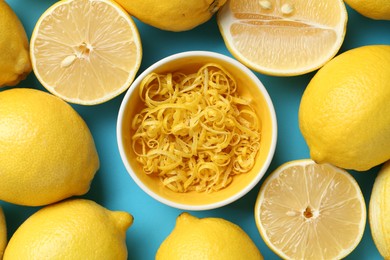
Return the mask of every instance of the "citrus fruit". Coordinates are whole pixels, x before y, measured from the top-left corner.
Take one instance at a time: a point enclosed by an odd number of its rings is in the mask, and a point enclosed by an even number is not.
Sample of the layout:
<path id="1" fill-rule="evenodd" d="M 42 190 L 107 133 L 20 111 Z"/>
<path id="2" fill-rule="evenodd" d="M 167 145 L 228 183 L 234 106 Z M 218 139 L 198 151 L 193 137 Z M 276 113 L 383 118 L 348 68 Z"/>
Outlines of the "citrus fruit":
<path id="1" fill-rule="evenodd" d="M 227 47 L 233 56 L 251 69 L 265 74 L 283 76 L 299 75 L 316 70 L 336 55 L 343 42 L 346 30 L 347 16 L 345 5 L 342 0 L 312 1 L 301 0 L 295 1 L 279 1 L 271 0 L 251 1 L 229 0 L 218 13 L 217 20 L 220 31 Z"/>
<path id="2" fill-rule="evenodd" d="M 49 204 L 71 196 L 85 194 L 89 189 L 91 181 L 99 167 L 99 159 L 91 132 L 82 118 L 71 106 L 61 99 L 43 91 L 25 88 L 13 88 L 0 92 L 0 199 L 15 204 L 34 206 Z"/>
<path id="3" fill-rule="evenodd" d="M 4 0 L 0 0 L 0 51 L 0 87 L 5 86 L 12 86 L 17 84 L 27 76 L 32 71 L 29 54 L 28 39 L 22 23 L 9 5 Z"/>
<path id="4" fill-rule="evenodd" d="M 7 241 L 7 231 L 5 219 L 3 211 L 1 207 L 0 208 L 0 259 L 2 259 L 5 247 L 6 247 Z"/>
<path id="5" fill-rule="evenodd" d="M 389 220 L 390 212 L 390 161 L 383 165 L 376 178 L 373 187 L 370 200 L 369 209 L 369 220 L 372 236 L 376 246 L 382 256 L 386 259 L 390 259 L 390 224 Z"/>
<path id="6" fill-rule="evenodd" d="M 10 239 L 4 254 L 4 260 L 15 259 L 83 259 L 113 259 L 118 260 L 127 258 L 128 253 L 125 240 L 126 238 L 126 231 L 133 222 L 133 218 L 129 213 L 121 211 L 111 211 L 96 203 L 90 200 L 80 199 L 73 199 L 49 205 L 39 210 L 28 218 L 15 232 Z"/>
<path id="7" fill-rule="evenodd" d="M 208 259 L 219 260 L 232 259 L 259 260 L 263 258 L 258 249 L 249 236 L 238 226 L 231 222 L 221 218 L 204 218 L 200 219 L 185 212 L 178 216 L 174 229 L 162 243 L 159 248 L 156 255 L 156 260 L 163 260 L 168 259 L 172 260 L 181 259 Z"/>
<path id="8" fill-rule="evenodd" d="M 137 28 L 131 17 L 115 2 L 108 0 L 66 0 L 57 2 L 46 10 L 38 20 L 33 31 L 30 44 L 31 61 L 35 75 L 44 87 L 52 93 L 71 103 L 86 105 L 92 105 L 105 102 L 117 96 L 126 90 L 134 79 L 140 65 L 142 56 L 141 42 Z"/>
<path id="9" fill-rule="evenodd" d="M 390 94 L 390 74 L 387 70 L 390 66 L 390 46 L 371 45 L 353 49 L 345 52 L 336 57 L 319 70 L 312 79 L 303 93 L 299 109 L 299 125 L 302 133 L 310 149 L 310 155 L 313 160 L 319 163 L 327 162 L 342 168 L 362 171 L 367 170 L 390 159 L 390 108 L 389 104 Z"/>
<path id="10" fill-rule="evenodd" d="M 260 233 L 266 244 L 277 254 L 284 259 L 341 259 L 347 255 L 357 246 L 361 239 L 364 231 L 366 220 L 366 211 L 365 202 L 361 190 L 354 178 L 346 171 L 328 164 L 317 164 L 311 159 L 291 161 L 282 165 L 271 173 L 262 185 L 255 206 L 255 220 Z"/>
<path id="11" fill-rule="evenodd" d="M 386 0 L 372 0 L 368 1 L 362 0 L 345 0 L 346 3 L 353 9 L 362 15 L 372 19 L 381 20 L 390 20 L 390 1 Z"/>
<path id="12" fill-rule="evenodd" d="M 152 26 L 163 30 L 174 31 L 186 31 L 194 28 L 199 25 L 204 23 L 210 19 L 226 1 L 227 0 L 206 0 L 202 1 L 194 0 L 163 0 L 165 1 L 157 0 L 114 0 L 117 2 L 132 15 L 139 19 L 141 21 Z"/>

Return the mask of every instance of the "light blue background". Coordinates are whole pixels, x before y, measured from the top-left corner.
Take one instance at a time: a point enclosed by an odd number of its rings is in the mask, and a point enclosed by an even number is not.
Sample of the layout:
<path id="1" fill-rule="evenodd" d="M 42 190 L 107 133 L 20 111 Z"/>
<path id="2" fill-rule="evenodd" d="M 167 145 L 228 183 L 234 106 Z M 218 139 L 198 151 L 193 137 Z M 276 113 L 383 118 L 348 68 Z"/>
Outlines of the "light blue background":
<path id="1" fill-rule="evenodd" d="M 154 200 L 141 190 L 131 179 L 121 161 L 116 142 L 116 127 L 117 115 L 124 93 L 109 102 L 95 106 L 83 106 L 73 105 L 87 123 L 94 137 L 100 158 L 101 167 L 94 179 L 89 192 L 83 197 L 91 199 L 112 210 L 120 210 L 130 212 L 136 220 L 127 232 L 127 242 L 129 254 L 129 259 L 144 260 L 154 259 L 156 251 L 161 243 L 174 227 L 176 218 L 182 211 L 162 204 Z M 257 73 L 257 75 L 266 87 L 274 103 L 278 121 L 278 141 L 275 155 L 267 175 L 278 166 L 290 160 L 308 158 L 309 152 L 305 142 L 299 130 L 297 116 L 301 95 L 314 73 L 301 76 L 283 78 L 267 76 Z M 151 27 L 136 20 L 143 45 L 143 60 L 138 74 L 155 62 L 164 57 L 181 51 L 198 50 L 214 51 L 231 56 L 226 47 L 219 32 L 215 17 L 208 22 L 190 31 L 177 33 L 164 31 Z M 264 243 L 257 230 L 254 219 L 253 212 L 256 197 L 262 181 L 254 189 L 245 196 L 232 204 L 216 210 L 189 212 L 197 217 L 220 217 L 231 221 L 242 227 L 254 241 L 266 259 L 279 259 Z M 376 21 L 365 18 L 348 7 L 349 18 L 346 37 L 340 52 L 359 46 L 373 44 L 390 44 L 390 21 Z M 57 1 L 51 0 L 7 0 L 21 20 L 29 37 L 40 15 L 52 4 Z M 7 220 L 9 237 L 26 218 L 39 208 L 13 205 L 4 202 L 0 202 L 4 209 Z M 360 245 L 345 259 L 368 259 L 373 260 L 381 258 L 372 240 L 368 224 Z M 379 167 L 375 167 L 372 171 L 361 173 L 351 172 L 359 183 L 368 205 L 371 189 Z M 27 79 L 18 86 L 44 90 L 31 72 Z"/>

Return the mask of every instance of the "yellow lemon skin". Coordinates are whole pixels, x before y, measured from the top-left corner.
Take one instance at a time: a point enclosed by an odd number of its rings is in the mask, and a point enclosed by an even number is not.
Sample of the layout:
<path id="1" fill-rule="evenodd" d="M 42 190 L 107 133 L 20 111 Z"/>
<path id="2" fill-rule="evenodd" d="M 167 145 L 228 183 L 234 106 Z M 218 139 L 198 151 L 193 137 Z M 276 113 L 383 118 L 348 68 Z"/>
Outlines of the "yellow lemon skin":
<path id="1" fill-rule="evenodd" d="M 171 31 L 186 31 L 192 29 L 209 20 L 218 9 L 225 4 L 226 0 L 206 0 L 202 1 L 196 0 L 167 0 L 163 1 L 159 0 L 114 0 L 118 3 L 128 12 L 143 22 L 159 29 Z"/>
<path id="2" fill-rule="evenodd" d="M 5 86 L 13 86 L 17 84 L 27 76 L 31 72 L 32 68 L 29 55 L 29 48 L 27 35 L 22 24 L 17 16 L 8 4 L 4 0 L 0 0 L 0 52 L 0 87 Z"/>
<path id="3" fill-rule="evenodd" d="M 49 205 L 39 210 L 28 218 L 15 232 L 12 236 L 8 244 L 4 253 L 4 260 L 25 259 L 37 260 L 48 259 L 54 260 L 59 259 L 63 260 L 68 259 L 99 259 L 116 260 L 127 259 L 128 252 L 125 241 L 126 235 L 126 231 L 133 222 L 133 217 L 129 213 L 120 211 L 111 211 L 96 203 L 90 200 L 82 199 L 72 199 Z"/>
<path id="4" fill-rule="evenodd" d="M 5 249 L 7 242 L 7 230 L 6 226 L 5 217 L 2 209 L 0 206 L 0 260 L 3 258 L 4 249 Z"/>
<path id="5" fill-rule="evenodd" d="M 206 218 L 200 219 L 185 212 L 177 218 L 175 227 L 169 236 L 163 241 L 158 250 L 156 256 L 156 260 L 195 259 L 231 260 L 237 259 L 254 260 L 259 260 L 264 259 L 258 249 L 248 235 L 237 225 L 221 218 Z"/>
<path id="6" fill-rule="evenodd" d="M 363 0 L 345 0 L 346 3 L 353 9 L 362 15 L 369 18 L 377 20 L 390 20 L 390 1 L 386 0 L 369 0 L 371 1 Z"/>
<path id="7" fill-rule="evenodd" d="M 25 88 L 14 88 L 0 91 L 0 199 L 11 203 L 32 206 L 46 205 L 72 196 L 85 194 L 89 189 L 90 183 L 99 167 L 99 159 L 93 138 L 87 125 L 77 112 L 68 104 L 59 98 L 40 90 Z"/>
<path id="8" fill-rule="evenodd" d="M 389 220 L 390 212 L 390 161 L 383 165 L 376 178 L 373 187 L 370 200 L 369 207 L 369 220 L 371 231 L 372 236 L 377 248 L 382 256 L 386 259 L 390 259 L 390 224 Z"/>
<path id="9" fill-rule="evenodd" d="M 390 159 L 390 108 L 389 104 L 390 96 L 390 46 L 382 45 L 370 45 L 349 50 L 341 54 L 329 62 L 315 74 L 304 92 L 299 109 L 299 127 L 309 147 L 311 158 L 318 163 L 330 163 L 341 168 L 363 171 L 367 170 Z"/>

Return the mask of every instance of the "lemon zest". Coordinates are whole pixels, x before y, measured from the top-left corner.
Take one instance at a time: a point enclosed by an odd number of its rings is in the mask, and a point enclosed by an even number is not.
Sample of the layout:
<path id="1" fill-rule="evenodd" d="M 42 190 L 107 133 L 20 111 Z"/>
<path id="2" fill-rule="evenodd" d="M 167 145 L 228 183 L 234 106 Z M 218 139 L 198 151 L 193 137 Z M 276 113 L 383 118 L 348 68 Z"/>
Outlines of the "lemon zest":
<path id="1" fill-rule="evenodd" d="M 132 138 L 132 146 L 138 160 L 146 174 L 158 176 L 166 187 L 176 192 L 186 192 L 190 191 L 205 192 L 217 191 L 226 187 L 231 183 L 234 175 L 248 172 L 253 168 L 256 154 L 260 148 L 260 136 L 261 122 L 248 100 L 238 95 L 236 81 L 223 67 L 217 64 L 210 63 L 200 68 L 197 72 L 188 75 L 178 72 L 163 74 L 151 73 L 144 78 L 140 85 L 139 96 L 146 106 L 133 118 L 132 127 L 135 132 Z"/>

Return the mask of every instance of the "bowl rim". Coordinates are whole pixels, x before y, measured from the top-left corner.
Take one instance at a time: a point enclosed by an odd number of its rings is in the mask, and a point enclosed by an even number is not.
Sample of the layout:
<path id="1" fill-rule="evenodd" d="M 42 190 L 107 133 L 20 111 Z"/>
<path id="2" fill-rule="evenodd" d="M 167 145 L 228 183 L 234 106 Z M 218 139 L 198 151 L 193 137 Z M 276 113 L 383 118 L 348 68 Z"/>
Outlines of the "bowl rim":
<path id="1" fill-rule="evenodd" d="M 247 67 L 235 59 L 220 53 L 209 51 L 194 50 L 196 51 L 187 51 L 181 52 L 164 57 L 151 65 L 147 68 L 139 75 L 136 78 L 130 86 L 121 102 L 117 118 L 116 132 L 117 136 L 117 143 L 121 159 L 128 173 L 136 184 L 147 194 L 156 200 L 164 204 L 177 209 L 197 211 L 215 209 L 229 204 L 239 199 L 245 195 L 256 186 L 263 177 L 268 169 L 270 165 L 275 153 L 278 133 L 277 128 L 277 121 L 276 114 L 272 100 L 266 88 L 257 76 Z M 243 189 L 231 196 L 220 201 L 212 203 L 200 205 L 190 205 L 171 201 L 159 195 L 147 187 L 138 177 L 134 171 L 127 158 L 124 147 L 122 126 L 124 117 L 124 114 L 130 98 L 137 85 L 139 85 L 143 78 L 164 64 L 177 60 L 194 56 L 211 58 L 224 61 L 229 63 L 249 76 L 256 85 L 261 93 L 268 107 L 270 113 L 272 138 L 270 148 L 265 161 L 255 178 Z"/>

